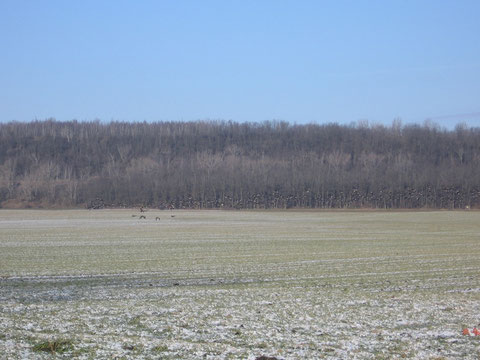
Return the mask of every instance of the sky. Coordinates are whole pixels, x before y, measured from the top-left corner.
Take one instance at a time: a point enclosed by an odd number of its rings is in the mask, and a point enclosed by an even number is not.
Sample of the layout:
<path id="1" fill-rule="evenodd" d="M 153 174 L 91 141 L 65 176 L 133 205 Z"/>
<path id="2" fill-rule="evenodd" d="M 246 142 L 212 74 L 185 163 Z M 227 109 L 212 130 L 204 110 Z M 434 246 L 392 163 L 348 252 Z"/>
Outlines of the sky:
<path id="1" fill-rule="evenodd" d="M 394 118 L 401 118 L 403 124 L 431 122 L 446 128 L 452 128 L 459 123 L 480 127 L 480 0 L 350 0 L 234 0 L 108 1 L 0 0 L 0 122 L 54 118 L 58 120 L 149 121 L 230 120 L 240 122 L 286 121 L 292 123 L 332 123 L 349 124 L 367 121 L 371 124 L 391 125 Z"/>

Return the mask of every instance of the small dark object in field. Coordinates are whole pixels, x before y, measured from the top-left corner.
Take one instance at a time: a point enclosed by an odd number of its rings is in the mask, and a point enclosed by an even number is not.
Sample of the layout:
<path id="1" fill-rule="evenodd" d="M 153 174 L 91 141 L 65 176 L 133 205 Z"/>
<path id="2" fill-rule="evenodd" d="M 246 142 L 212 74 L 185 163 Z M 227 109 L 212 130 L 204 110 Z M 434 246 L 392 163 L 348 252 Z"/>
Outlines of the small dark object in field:
<path id="1" fill-rule="evenodd" d="M 138 218 L 141 219 L 145 219 L 147 218 L 143 215 L 142 215 Z"/>
<path id="2" fill-rule="evenodd" d="M 176 215 L 171 215 L 172 218 L 176 217 L 174 216 Z"/>
<path id="3" fill-rule="evenodd" d="M 160 220 L 160 217 L 156 217 L 155 220 L 158 221 Z"/>
<path id="4" fill-rule="evenodd" d="M 135 349 L 135 346 L 133 345 L 129 345 L 125 344 L 123 347 L 124 350 L 129 350 L 131 351 Z"/>
<path id="5" fill-rule="evenodd" d="M 131 215 L 132 217 L 136 217 L 138 215 L 133 215 L 135 214 Z"/>
<path id="6" fill-rule="evenodd" d="M 174 282 L 173 284 L 174 286 L 178 286 L 181 285 L 177 282 Z"/>
<path id="7" fill-rule="evenodd" d="M 148 285 L 151 287 L 154 285 L 151 283 Z"/>
<path id="8" fill-rule="evenodd" d="M 254 360 L 281 360 L 275 357 L 271 357 L 262 355 L 263 356 L 256 357 L 256 359 Z"/>

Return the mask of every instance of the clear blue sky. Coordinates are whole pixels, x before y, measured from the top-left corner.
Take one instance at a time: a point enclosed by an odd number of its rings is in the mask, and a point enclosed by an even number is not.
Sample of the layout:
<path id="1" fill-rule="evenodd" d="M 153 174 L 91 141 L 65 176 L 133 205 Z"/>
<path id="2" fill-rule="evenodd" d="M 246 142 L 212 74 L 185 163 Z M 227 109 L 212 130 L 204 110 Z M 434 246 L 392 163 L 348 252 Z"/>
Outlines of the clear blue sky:
<path id="1" fill-rule="evenodd" d="M 98 1 L 0 0 L 0 121 L 43 119 L 53 117 L 58 120 L 151 121 L 214 119 L 245 121 L 284 120 L 293 123 L 350 123 L 365 119 L 372 123 L 390 124 L 395 117 L 402 118 L 404 124 L 412 122 L 422 123 L 427 117 L 445 128 L 464 121 L 468 126 L 480 126 L 480 0 L 445 0 L 319 1 L 244 0 Z"/>

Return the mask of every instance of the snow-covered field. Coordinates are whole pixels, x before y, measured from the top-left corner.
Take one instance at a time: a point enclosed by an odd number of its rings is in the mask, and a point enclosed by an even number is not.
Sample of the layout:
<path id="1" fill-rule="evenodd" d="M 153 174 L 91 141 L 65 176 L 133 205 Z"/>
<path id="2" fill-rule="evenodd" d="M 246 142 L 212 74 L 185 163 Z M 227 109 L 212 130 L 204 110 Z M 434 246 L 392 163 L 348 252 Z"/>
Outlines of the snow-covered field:
<path id="1" fill-rule="evenodd" d="M 480 325 L 480 213 L 475 211 L 407 212 L 235 211 L 149 211 L 143 214 L 135 210 L 59 211 L 23 210 L 0 210 L 0 359 L 52 358 L 51 352 L 40 350 L 42 344 L 51 350 L 54 342 L 63 343 L 55 352 L 56 358 L 223 359 L 253 359 L 262 355 L 286 359 L 380 359 L 403 358 L 426 359 L 478 359 L 480 355 L 480 336 L 462 336 L 462 328 Z"/>

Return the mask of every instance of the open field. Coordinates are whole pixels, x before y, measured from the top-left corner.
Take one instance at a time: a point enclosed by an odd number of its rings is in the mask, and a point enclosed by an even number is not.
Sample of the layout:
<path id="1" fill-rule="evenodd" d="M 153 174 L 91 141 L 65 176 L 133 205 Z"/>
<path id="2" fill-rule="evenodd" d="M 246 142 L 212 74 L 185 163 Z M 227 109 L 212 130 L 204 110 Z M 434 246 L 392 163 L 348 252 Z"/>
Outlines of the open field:
<path id="1" fill-rule="evenodd" d="M 480 337 L 462 336 L 462 326 L 478 326 L 480 322 L 480 212 L 470 211 L 405 212 L 227 211 L 147 211 L 143 220 L 138 210 L 56 211 L 28 210 L 0 210 L 0 359 L 51 358 L 51 353 L 40 349 L 47 342 L 46 350 L 54 348 L 53 341 L 57 341 L 56 358 L 96 358 L 193 359 L 254 358 L 261 355 L 275 356 L 282 359 L 379 359 L 402 358 L 427 359 L 478 359 L 480 355 Z"/>

